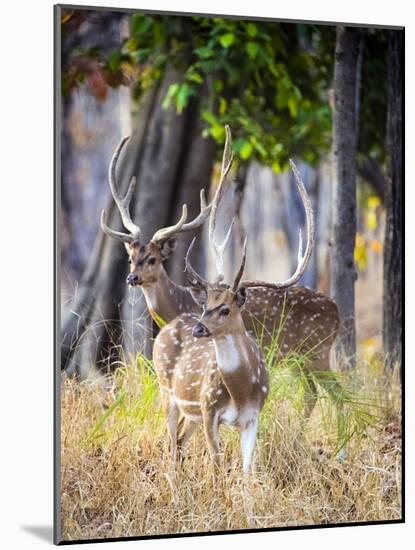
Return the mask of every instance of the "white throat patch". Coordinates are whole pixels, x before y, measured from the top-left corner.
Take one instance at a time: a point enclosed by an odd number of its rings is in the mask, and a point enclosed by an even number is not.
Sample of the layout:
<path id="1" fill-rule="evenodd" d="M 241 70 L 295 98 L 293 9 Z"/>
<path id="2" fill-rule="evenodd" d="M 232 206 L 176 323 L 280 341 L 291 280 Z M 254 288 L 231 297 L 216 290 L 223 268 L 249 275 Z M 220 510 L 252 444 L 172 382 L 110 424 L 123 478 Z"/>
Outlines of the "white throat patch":
<path id="1" fill-rule="evenodd" d="M 232 335 L 226 335 L 224 339 L 214 340 L 214 344 L 216 353 L 216 357 L 219 368 L 225 372 L 231 372 L 236 370 L 240 367 L 241 359 L 239 351 L 234 338 Z"/>

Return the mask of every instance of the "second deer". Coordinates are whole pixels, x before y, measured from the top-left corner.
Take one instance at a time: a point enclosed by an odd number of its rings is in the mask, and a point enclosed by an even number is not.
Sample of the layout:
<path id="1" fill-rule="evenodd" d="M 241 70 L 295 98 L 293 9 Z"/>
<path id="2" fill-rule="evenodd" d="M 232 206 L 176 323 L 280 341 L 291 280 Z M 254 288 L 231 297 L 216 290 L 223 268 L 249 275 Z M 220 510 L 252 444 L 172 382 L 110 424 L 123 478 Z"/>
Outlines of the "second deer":
<path id="1" fill-rule="evenodd" d="M 217 465 L 219 453 L 219 425 L 223 423 L 237 427 L 241 433 L 241 446 L 244 473 L 250 472 L 258 424 L 259 415 L 269 391 L 269 381 L 263 355 L 256 341 L 246 331 L 241 312 L 246 299 L 246 291 L 240 284 L 246 258 L 246 240 L 242 261 L 232 285 L 222 284 L 223 273 L 213 285 L 206 282 L 198 285 L 194 296 L 198 304 L 204 308 L 200 318 L 193 314 L 182 314 L 163 328 L 155 340 L 153 352 L 154 365 L 159 379 L 171 442 L 174 461 L 198 423 L 203 424 L 208 449 L 213 460 Z M 189 260 L 194 239 L 186 256 L 186 268 L 193 278 L 197 275 Z"/>

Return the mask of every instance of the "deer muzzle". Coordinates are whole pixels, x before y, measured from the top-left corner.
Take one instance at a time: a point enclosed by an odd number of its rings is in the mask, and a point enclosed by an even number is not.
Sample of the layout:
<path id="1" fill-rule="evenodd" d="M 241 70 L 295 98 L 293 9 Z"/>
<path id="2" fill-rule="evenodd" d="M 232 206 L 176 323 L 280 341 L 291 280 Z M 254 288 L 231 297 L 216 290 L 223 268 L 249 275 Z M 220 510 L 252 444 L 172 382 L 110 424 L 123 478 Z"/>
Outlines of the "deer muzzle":
<path id="1" fill-rule="evenodd" d="M 128 285 L 133 286 L 139 285 L 143 282 L 141 277 L 134 273 L 130 273 L 127 277 L 126 281 Z"/>
<path id="2" fill-rule="evenodd" d="M 197 338 L 210 336 L 210 332 L 205 325 L 204 325 L 200 322 L 199 322 L 193 327 L 192 332 L 193 336 Z"/>

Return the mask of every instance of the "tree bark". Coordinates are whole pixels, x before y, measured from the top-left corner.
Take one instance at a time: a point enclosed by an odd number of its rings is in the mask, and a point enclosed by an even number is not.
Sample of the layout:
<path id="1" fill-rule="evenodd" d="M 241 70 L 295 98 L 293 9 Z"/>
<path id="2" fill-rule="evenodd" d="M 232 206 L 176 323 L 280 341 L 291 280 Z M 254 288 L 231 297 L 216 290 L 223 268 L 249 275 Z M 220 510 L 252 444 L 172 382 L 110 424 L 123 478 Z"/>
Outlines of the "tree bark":
<path id="1" fill-rule="evenodd" d="M 61 244 L 62 264 L 66 267 L 62 274 L 62 293 L 66 295 L 72 293 L 84 270 L 99 224 L 99 219 L 92 217 L 96 209 L 103 208 L 109 192 L 106 180 L 107 166 L 101 160 L 111 153 L 111 149 L 121 136 L 120 120 L 122 111 L 129 112 L 128 101 L 122 102 L 124 94 L 129 93 L 124 89 L 108 89 L 106 102 L 97 101 L 84 87 L 62 96 L 61 147 L 61 211 L 62 235 Z M 83 18 L 83 23 L 66 33 L 62 41 L 62 65 L 64 70 L 69 64 L 76 48 L 85 49 L 98 45 L 104 56 L 113 49 L 120 47 L 123 15 L 103 12 L 89 12 Z"/>
<path id="2" fill-rule="evenodd" d="M 333 147 L 334 185 L 332 282 L 332 295 L 339 308 L 341 319 L 341 326 L 336 344 L 336 350 L 339 358 L 346 359 L 342 364 L 352 368 L 355 364 L 356 343 L 355 324 L 355 283 L 357 276 L 354 259 L 356 224 L 356 172 L 357 116 L 357 95 L 359 59 L 361 33 L 360 29 L 340 26 L 337 31 L 335 54 L 334 79 Z"/>
<path id="3" fill-rule="evenodd" d="M 174 204 L 170 223 L 174 223 L 180 218 L 183 203 L 188 204 L 188 220 L 194 219 L 200 211 L 200 190 L 204 188 L 207 200 L 208 200 L 216 149 L 213 139 L 202 137 L 203 122 L 199 114 L 200 103 L 204 100 L 208 92 L 207 88 L 203 88 L 199 100 L 189 105 L 188 117 L 184 141 L 182 145 L 182 153 L 183 157 L 180 161 L 179 173 L 174 194 Z M 187 281 L 183 260 L 192 239 L 196 234 L 197 238 L 195 243 L 192 264 L 199 273 L 205 274 L 206 268 L 205 255 L 202 250 L 201 227 L 197 231 L 182 234 L 177 237 L 177 243 L 174 256 L 168 261 L 167 270 L 172 279 L 179 284 L 186 285 Z"/>
<path id="4" fill-rule="evenodd" d="M 387 183 L 385 191 L 386 224 L 384 246 L 384 284 L 383 319 L 385 363 L 386 367 L 393 367 L 396 363 L 401 364 L 402 356 L 402 273 L 403 269 L 402 232 L 403 207 L 402 200 L 403 175 L 402 168 L 402 125 L 403 103 L 402 95 L 403 83 L 403 47 L 404 36 L 403 31 L 391 30 L 388 37 L 388 100 L 387 123 Z"/>

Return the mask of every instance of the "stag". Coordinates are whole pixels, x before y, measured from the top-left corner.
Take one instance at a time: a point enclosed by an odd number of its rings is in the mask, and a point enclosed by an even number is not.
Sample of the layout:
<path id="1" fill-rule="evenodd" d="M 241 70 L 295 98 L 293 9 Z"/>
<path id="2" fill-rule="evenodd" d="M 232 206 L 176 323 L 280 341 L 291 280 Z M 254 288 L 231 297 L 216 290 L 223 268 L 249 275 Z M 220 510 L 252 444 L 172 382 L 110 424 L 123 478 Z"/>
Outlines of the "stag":
<path id="1" fill-rule="evenodd" d="M 201 317 L 189 313 L 180 315 L 161 330 L 155 341 L 153 351 L 154 365 L 158 376 L 172 449 L 172 457 L 175 462 L 178 451 L 182 457 L 182 449 L 198 423 L 203 426 L 209 452 L 215 464 L 219 463 L 219 442 L 218 427 L 222 423 L 237 427 L 240 431 L 244 473 L 248 473 L 251 467 L 259 416 L 269 390 L 269 381 L 263 355 L 255 339 L 246 332 L 241 311 L 246 299 L 245 289 L 240 284 L 246 257 L 246 239 L 241 264 L 231 285 L 224 284 L 222 271 L 214 283 L 199 283 L 193 295 L 199 306 L 204 307 Z M 190 255 L 195 239 L 193 239 L 186 256 L 186 270 L 200 281 L 190 262 Z M 222 255 L 217 255 L 217 265 L 222 265 Z"/>
<path id="2" fill-rule="evenodd" d="M 314 220 L 310 201 L 300 175 L 294 163 L 290 161 L 296 184 L 304 206 L 306 215 L 307 242 L 304 254 L 301 233 L 298 254 L 298 265 L 293 275 L 284 281 L 274 282 L 255 280 L 245 280 L 242 285 L 246 292 L 245 305 L 241 313 L 247 331 L 257 339 L 263 349 L 273 347 L 276 362 L 294 350 L 305 357 L 304 372 L 309 375 L 306 408 L 306 417 L 313 410 L 317 397 L 317 390 L 314 380 L 320 371 L 330 371 L 330 351 L 339 329 L 339 312 L 335 302 L 320 292 L 296 285 L 305 271 L 312 253 L 314 244 Z M 191 296 L 196 294 L 195 285 L 203 287 L 205 283 L 197 273 L 191 282 L 194 288 L 177 285 L 167 275 L 163 263 L 173 253 L 176 235 L 199 228 L 209 216 L 209 237 L 213 247 L 214 255 L 219 270 L 218 283 L 223 275 L 223 243 L 219 246 L 215 239 L 217 210 L 224 191 L 224 185 L 233 161 L 230 130 L 227 125 L 220 180 L 213 201 L 208 207 L 202 190 L 200 215 L 187 224 L 187 206 L 183 205 L 181 219 L 173 226 L 158 230 L 146 245 L 141 242 L 141 230 L 131 219 L 129 208 L 136 181 L 134 177 L 124 198 L 119 196 L 115 176 L 117 159 L 128 137 L 121 141 L 112 158 L 109 169 L 109 181 L 112 194 L 120 212 L 123 223 L 128 233 L 115 232 L 106 225 L 104 210 L 101 217 L 101 227 L 106 234 L 124 242 L 129 255 L 130 273 L 127 278 L 127 283 L 132 286 L 140 285 L 150 313 L 156 320 L 161 319 L 168 323 L 182 313 L 198 313 L 200 308 Z"/>
<path id="3" fill-rule="evenodd" d="M 141 228 L 132 221 L 130 210 L 130 205 L 136 184 L 136 177 L 132 178 L 126 194 L 123 198 L 119 193 L 116 178 L 116 168 L 118 159 L 125 144 L 129 138 L 127 137 L 121 140 L 112 157 L 109 167 L 109 183 L 112 195 L 120 213 L 123 224 L 128 233 L 113 230 L 107 225 L 105 209 L 101 214 L 101 227 L 105 234 L 124 243 L 129 257 L 130 272 L 127 278 L 127 284 L 133 287 L 138 286 L 142 289 L 149 312 L 156 322 L 169 322 L 182 312 L 197 312 L 198 308 L 191 296 L 188 288 L 177 284 L 170 279 L 164 267 L 164 262 L 173 254 L 176 244 L 176 237 L 180 234 L 193 231 L 199 228 L 207 219 L 211 210 L 212 204 L 207 206 L 204 189 L 200 193 L 200 211 L 197 217 L 191 221 L 187 223 L 187 205 L 183 203 L 181 216 L 175 225 L 158 229 L 147 244 L 143 243 L 141 237 Z M 222 172 L 218 188 L 222 186 L 231 165 L 231 160 Z M 229 150 L 227 145 L 224 150 Z"/>

